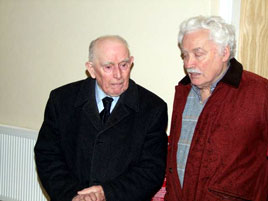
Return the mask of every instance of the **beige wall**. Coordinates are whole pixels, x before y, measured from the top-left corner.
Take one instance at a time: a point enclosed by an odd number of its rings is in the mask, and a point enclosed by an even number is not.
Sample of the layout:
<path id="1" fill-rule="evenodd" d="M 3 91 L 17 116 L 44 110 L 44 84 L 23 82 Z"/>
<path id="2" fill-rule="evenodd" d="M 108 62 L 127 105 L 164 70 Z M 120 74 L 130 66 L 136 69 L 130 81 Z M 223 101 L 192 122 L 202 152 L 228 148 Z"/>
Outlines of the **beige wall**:
<path id="1" fill-rule="evenodd" d="M 182 20 L 191 16 L 202 14 L 204 15 L 217 14 L 217 1 L 211 0 L 170 0 L 166 1 L 160 0 L 43 0 L 0 0 L 0 124 L 24 127 L 38 130 L 42 122 L 45 105 L 50 91 L 54 88 L 67 83 L 86 78 L 84 64 L 87 59 L 88 43 L 98 36 L 106 34 L 119 34 L 128 40 L 132 54 L 135 58 L 135 64 L 131 77 L 138 83 L 159 95 L 169 104 L 169 118 L 171 115 L 174 91 L 174 87 L 180 79 L 184 76 L 181 62 L 176 44 L 176 40 L 179 24 Z"/>

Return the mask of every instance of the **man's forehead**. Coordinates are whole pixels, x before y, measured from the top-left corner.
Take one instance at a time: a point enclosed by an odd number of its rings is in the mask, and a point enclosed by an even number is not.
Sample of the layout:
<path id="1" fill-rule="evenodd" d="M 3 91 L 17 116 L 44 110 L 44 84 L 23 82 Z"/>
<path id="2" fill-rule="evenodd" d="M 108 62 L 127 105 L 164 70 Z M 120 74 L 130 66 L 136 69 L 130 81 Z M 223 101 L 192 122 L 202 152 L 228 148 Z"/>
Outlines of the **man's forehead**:
<path id="1" fill-rule="evenodd" d="M 188 51 L 194 52 L 198 52 L 205 51 L 204 47 L 203 46 L 201 47 L 197 47 L 190 49 L 184 49 L 182 46 L 181 51 L 184 52 L 190 52 Z"/>
<path id="2" fill-rule="evenodd" d="M 192 52 L 195 53 L 201 52 L 205 52 L 209 51 L 209 48 L 210 50 L 212 46 L 209 42 L 211 41 L 208 40 L 203 43 L 201 43 L 191 46 L 185 46 L 187 47 L 181 46 L 181 48 L 180 48 L 182 53 Z"/>
<path id="3" fill-rule="evenodd" d="M 113 61 L 100 61 L 102 65 L 114 65 L 117 64 Z M 125 58 L 119 61 L 119 63 L 128 62 L 130 61 L 130 58 L 128 57 L 126 58 Z"/>
<path id="4" fill-rule="evenodd" d="M 183 40 L 183 41 L 180 48 L 181 48 L 181 51 L 192 51 L 194 52 L 205 51 L 211 47 L 216 45 L 217 44 L 208 37 L 204 36 L 200 36 L 202 37 L 192 38 L 194 39 L 188 38 L 187 40 Z"/>
<path id="5" fill-rule="evenodd" d="M 201 40 L 199 41 L 203 40 L 207 40 L 210 39 L 210 32 L 208 30 L 204 29 L 200 29 L 198 30 L 190 31 L 186 33 L 185 34 L 183 38 L 182 43 L 186 41 L 189 42 L 195 42 Z"/>

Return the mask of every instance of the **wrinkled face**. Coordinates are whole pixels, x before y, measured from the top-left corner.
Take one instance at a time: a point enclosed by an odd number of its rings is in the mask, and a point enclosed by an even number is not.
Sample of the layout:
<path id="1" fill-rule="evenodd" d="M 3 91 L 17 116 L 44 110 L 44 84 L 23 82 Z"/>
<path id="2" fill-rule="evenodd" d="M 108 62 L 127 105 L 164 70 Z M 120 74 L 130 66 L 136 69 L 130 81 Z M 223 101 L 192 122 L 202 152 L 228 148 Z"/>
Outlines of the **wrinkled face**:
<path id="1" fill-rule="evenodd" d="M 94 58 L 92 62 L 87 62 L 86 65 L 87 69 L 90 74 L 92 78 L 96 78 L 98 84 L 101 88 L 107 95 L 114 96 L 119 96 L 128 88 L 131 68 L 133 61 L 133 57 L 129 56 L 129 52 L 127 48 L 124 43 L 117 39 L 110 38 L 108 39 L 103 39 L 97 42 L 94 49 Z"/>
<path id="2" fill-rule="evenodd" d="M 227 68 L 227 63 L 230 52 L 228 46 L 222 51 L 219 50 L 219 46 L 213 41 L 209 39 L 209 31 L 204 29 L 199 30 L 187 33 L 184 37 L 181 46 L 181 51 L 185 70 L 189 76 L 192 84 L 199 88 L 203 88 L 210 87 L 212 83 L 213 83 L 224 73 Z"/>

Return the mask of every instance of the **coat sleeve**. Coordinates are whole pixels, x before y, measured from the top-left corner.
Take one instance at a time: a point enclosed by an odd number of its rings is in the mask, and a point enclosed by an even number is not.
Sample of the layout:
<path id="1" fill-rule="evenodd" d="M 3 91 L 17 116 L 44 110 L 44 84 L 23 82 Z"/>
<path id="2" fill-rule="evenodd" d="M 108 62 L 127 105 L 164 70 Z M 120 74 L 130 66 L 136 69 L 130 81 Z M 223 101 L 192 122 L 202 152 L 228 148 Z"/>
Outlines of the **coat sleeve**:
<path id="1" fill-rule="evenodd" d="M 51 199 L 51 201 L 71 201 L 73 197 L 77 194 L 77 191 L 82 189 L 77 180 L 72 174 L 72 172 L 67 168 L 60 145 L 61 135 L 60 137 L 58 126 L 59 123 L 58 120 L 57 110 L 53 100 L 53 92 L 52 92 L 46 106 L 45 112 L 44 121 L 40 130 L 38 138 L 34 149 L 35 153 L 35 158 L 37 170 L 40 180 L 43 186 L 47 192 Z"/>
<path id="2" fill-rule="evenodd" d="M 149 119 L 147 119 L 148 126 L 145 132 L 145 138 L 140 156 L 138 162 L 129 168 L 121 175 L 115 179 L 101 184 L 104 190 L 107 201 L 149 201 L 152 197 L 160 188 L 162 186 L 165 174 L 166 163 L 167 145 L 167 137 L 166 133 L 167 121 L 167 107 L 165 103 L 160 105 L 160 107 L 154 108 L 152 114 Z M 145 124 L 146 122 L 141 122 Z"/>

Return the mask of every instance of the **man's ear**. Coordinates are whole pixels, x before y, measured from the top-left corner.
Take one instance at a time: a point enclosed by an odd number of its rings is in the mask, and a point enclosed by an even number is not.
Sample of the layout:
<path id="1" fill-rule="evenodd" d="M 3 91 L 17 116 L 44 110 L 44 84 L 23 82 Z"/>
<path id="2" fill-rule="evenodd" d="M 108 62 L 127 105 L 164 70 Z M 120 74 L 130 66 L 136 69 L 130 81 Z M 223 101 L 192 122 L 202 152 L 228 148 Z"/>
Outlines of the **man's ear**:
<path id="1" fill-rule="evenodd" d="M 224 62 L 228 61 L 228 60 L 230 56 L 230 48 L 231 47 L 227 46 L 223 49 L 222 55 L 223 55 L 222 61 Z"/>
<path id="2" fill-rule="evenodd" d="M 134 57 L 132 55 L 130 58 L 130 63 L 131 69 L 133 67 Z"/>
<path id="3" fill-rule="evenodd" d="M 130 56 L 130 59 L 131 65 L 134 61 L 134 57 L 132 56 Z"/>
<path id="4" fill-rule="evenodd" d="M 91 77 L 95 79 L 96 78 L 95 74 L 95 70 L 93 66 L 93 63 L 91 62 L 86 62 L 85 64 L 86 68 L 89 73 Z"/>

